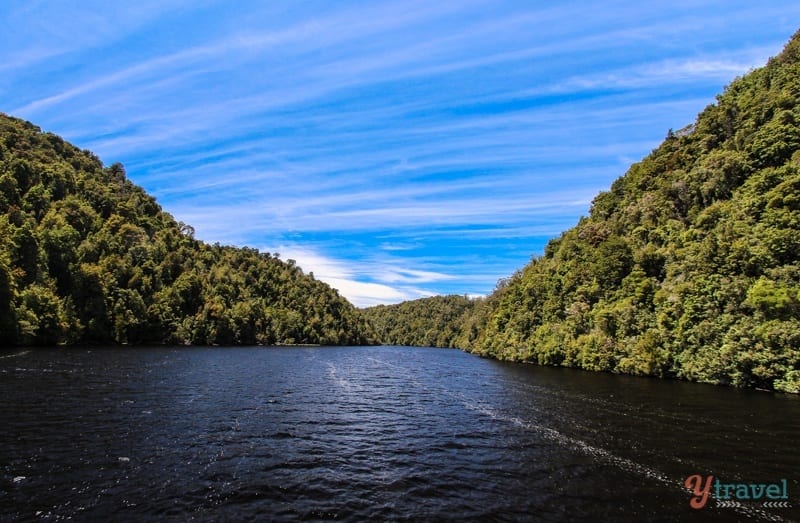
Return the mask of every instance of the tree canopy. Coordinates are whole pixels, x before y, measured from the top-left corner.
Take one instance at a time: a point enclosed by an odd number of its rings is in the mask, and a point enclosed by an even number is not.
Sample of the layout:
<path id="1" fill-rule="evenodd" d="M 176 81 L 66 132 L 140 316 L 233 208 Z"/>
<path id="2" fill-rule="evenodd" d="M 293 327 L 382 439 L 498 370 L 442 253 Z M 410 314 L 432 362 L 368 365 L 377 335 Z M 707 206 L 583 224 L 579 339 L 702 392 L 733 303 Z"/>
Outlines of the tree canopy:
<path id="1" fill-rule="evenodd" d="M 459 346 L 458 341 L 462 327 L 471 315 L 477 302 L 464 296 L 450 295 L 448 296 L 436 296 L 390 305 L 379 305 L 362 310 L 381 343 L 395 345 L 454 348 Z"/>
<path id="2" fill-rule="evenodd" d="M 685 129 L 669 133 L 662 144 L 594 199 L 589 215 L 546 246 L 544 253 L 503 283 L 462 322 L 454 345 L 482 355 L 511 360 L 630 374 L 681 378 L 696 381 L 800 392 L 800 87 L 800 31 L 768 65 L 737 79 Z M 412 315 L 413 324 L 391 327 L 391 332 L 407 332 L 428 325 Z M 402 339 L 427 339 L 421 330 Z"/>
<path id="3" fill-rule="evenodd" d="M 0 345 L 43 345 L 85 343 L 276 344 L 283 343 L 364 344 L 373 337 L 359 311 L 325 284 L 304 273 L 294 263 L 254 249 L 205 244 L 193 237 L 194 230 L 163 211 L 153 198 L 129 180 L 121 163 L 105 166 L 91 152 L 83 151 L 27 122 L 0 114 Z"/>

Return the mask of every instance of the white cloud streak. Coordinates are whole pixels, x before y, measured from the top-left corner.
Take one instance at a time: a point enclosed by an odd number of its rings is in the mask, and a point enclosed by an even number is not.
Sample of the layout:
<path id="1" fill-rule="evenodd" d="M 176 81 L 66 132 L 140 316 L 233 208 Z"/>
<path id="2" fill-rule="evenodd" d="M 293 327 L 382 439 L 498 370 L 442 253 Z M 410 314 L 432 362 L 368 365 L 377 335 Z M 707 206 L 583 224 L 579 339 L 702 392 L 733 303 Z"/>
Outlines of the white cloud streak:
<path id="1" fill-rule="evenodd" d="M 366 307 L 383 303 L 394 303 L 434 295 L 434 291 L 422 289 L 415 286 L 452 278 L 449 276 L 429 271 L 402 268 L 396 261 L 391 263 L 359 263 L 347 262 L 324 256 L 312 248 L 298 245 L 282 245 L 275 248 L 265 248 L 266 252 L 278 252 L 284 260 L 292 259 L 307 273 L 313 273 L 314 277 L 330 285 L 357 307 Z"/>

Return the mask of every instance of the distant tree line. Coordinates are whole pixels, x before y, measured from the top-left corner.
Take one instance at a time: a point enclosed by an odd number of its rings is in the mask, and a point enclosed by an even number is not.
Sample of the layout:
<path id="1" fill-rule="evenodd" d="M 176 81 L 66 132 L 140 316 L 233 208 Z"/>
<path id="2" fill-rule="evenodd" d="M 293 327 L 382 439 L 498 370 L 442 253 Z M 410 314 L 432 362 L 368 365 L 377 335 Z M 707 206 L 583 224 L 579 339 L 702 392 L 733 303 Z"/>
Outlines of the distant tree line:
<path id="1" fill-rule="evenodd" d="M 381 343 L 392 345 L 421 346 L 452 348 L 459 347 L 458 341 L 463 326 L 473 313 L 476 302 L 464 296 L 451 295 L 428 297 L 393 305 L 380 305 L 364 309 L 364 314 Z"/>

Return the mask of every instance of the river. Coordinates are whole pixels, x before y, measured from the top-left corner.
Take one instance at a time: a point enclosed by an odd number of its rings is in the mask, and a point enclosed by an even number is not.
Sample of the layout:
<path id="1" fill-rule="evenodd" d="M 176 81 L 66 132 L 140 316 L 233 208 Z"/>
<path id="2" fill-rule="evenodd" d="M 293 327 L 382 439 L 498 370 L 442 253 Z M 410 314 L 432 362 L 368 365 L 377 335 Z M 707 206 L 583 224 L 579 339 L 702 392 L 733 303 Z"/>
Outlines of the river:
<path id="1" fill-rule="evenodd" d="M 800 521 L 800 397 L 688 383 L 490 361 L 455 350 L 399 347 L 197 348 L 117 348 L 15 350 L 0 352 L 0 520 L 29 521 L 368 521 Z M 684 483 L 692 475 L 716 480 L 702 509 L 689 506 L 695 495 Z M 748 500 L 734 495 L 741 486 L 762 497 Z"/>

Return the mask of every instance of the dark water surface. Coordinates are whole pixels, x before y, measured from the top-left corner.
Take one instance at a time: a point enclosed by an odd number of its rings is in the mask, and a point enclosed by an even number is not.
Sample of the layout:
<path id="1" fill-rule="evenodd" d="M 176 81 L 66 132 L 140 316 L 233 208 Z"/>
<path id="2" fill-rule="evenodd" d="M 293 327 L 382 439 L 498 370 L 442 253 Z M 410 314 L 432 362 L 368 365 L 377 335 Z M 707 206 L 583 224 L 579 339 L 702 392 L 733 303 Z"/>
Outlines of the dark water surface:
<path id="1" fill-rule="evenodd" d="M 494 362 L 453 350 L 390 347 L 332 348 L 123 348 L 82 350 L 46 349 L 0 353 L 0 520 L 162 521 L 397 520 L 430 521 L 727 521 L 800 519 L 800 398 L 779 394 Z M 773 483 L 785 479 L 792 508 L 764 506 L 762 502 L 743 502 L 737 507 L 723 507 L 713 498 L 700 511 L 689 508 L 690 493 L 683 488 L 684 478 L 692 474 L 713 475 L 726 483 Z"/>

